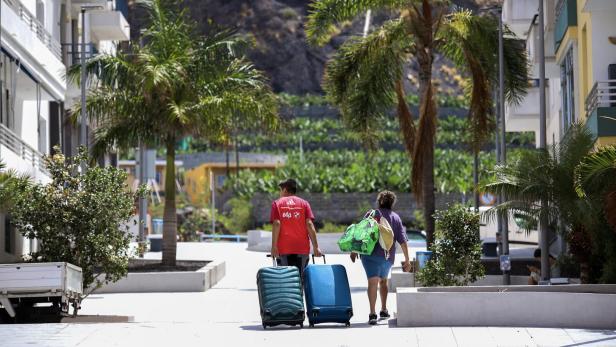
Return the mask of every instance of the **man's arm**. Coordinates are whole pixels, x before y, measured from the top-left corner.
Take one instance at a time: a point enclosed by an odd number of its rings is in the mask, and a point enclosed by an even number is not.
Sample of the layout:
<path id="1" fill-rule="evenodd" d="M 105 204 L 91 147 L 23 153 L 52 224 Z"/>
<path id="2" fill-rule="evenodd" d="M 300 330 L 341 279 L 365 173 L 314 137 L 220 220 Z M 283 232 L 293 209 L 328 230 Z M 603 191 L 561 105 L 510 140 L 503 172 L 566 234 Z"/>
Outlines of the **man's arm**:
<path id="1" fill-rule="evenodd" d="M 279 255 L 279 253 L 277 245 L 280 232 L 280 224 L 281 226 L 280 220 L 273 220 L 272 239 L 271 253 L 272 257 L 277 258 Z"/>
<path id="2" fill-rule="evenodd" d="M 311 219 L 306 219 L 306 225 L 313 248 L 313 254 L 318 257 L 322 255 L 322 253 L 319 248 L 318 243 L 316 231 L 316 229 Z"/>

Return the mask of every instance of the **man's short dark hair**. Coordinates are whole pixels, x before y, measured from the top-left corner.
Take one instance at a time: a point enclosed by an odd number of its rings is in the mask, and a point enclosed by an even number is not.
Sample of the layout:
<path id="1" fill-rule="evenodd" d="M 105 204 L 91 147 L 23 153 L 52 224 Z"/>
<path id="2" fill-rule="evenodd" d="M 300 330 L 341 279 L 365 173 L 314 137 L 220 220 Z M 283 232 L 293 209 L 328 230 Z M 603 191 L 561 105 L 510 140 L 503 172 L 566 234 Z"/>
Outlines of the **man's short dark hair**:
<path id="1" fill-rule="evenodd" d="M 377 203 L 379 207 L 379 208 L 392 209 L 396 202 L 397 199 L 396 194 L 390 191 L 386 190 L 380 192 L 377 197 Z"/>
<path id="2" fill-rule="evenodd" d="M 297 182 L 295 179 L 289 178 L 279 183 L 279 188 L 284 189 L 289 193 L 293 194 L 297 193 Z"/>
<path id="3" fill-rule="evenodd" d="M 542 255 L 541 248 L 537 248 L 536 250 L 535 248 L 534 255 L 533 253 L 534 258 L 541 258 L 541 253 Z M 557 259 L 551 254 L 549 254 L 549 258 L 553 259 Z"/>

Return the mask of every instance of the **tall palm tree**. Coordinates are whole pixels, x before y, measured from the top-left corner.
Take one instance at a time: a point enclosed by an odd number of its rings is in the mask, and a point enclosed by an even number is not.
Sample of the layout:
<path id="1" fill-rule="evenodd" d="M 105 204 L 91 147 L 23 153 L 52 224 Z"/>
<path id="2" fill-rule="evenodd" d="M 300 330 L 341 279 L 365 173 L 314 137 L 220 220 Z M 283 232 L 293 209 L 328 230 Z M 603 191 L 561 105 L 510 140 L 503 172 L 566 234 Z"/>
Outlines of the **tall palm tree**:
<path id="1" fill-rule="evenodd" d="M 418 201 L 423 204 L 428 246 L 433 243 L 435 202 L 434 183 L 434 155 L 437 114 L 436 93 L 433 84 L 433 63 L 437 53 L 443 54 L 468 76 L 466 93 L 470 101 L 468 122 L 474 151 L 478 151 L 493 129 L 493 121 L 491 117 L 493 89 L 497 75 L 498 21 L 493 17 L 475 15 L 468 11 L 451 6 L 448 0 L 317 0 L 312 3 L 307 26 L 308 39 L 315 44 L 325 44 L 337 31 L 336 24 L 351 20 L 367 10 L 386 10 L 398 13 L 398 18 L 388 21 L 365 38 L 355 37 L 347 41 L 337 52 L 327 66 L 324 81 L 324 88 L 332 102 L 340 108 L 343 120 L 350 128 L 362 134 L 367 141 L 373 143 L 380 124 L 391 108 L 395 104 L 405 147 L 412 164 L 412 189 Z M 528 66 L 524 47 L 516 42 L 511 32 L 507 30 L 504 42 L 506 85 L 506 95 L 509 102 L 517 102 L 527 90 Z M 414 119 L 405 100 L 404 68 L 412 62 L 418 69 L 419 115 Z"/>
<path id="2" fill-rule="evenodd" d="M 244 59 L 239 50 L 241 43 L 231 31 L 223 31 L 201 37 L 194 31 L 192 23 L 186 21 L 186 11 L 179 11 L 172 1 L 153 0 L 140 2 L 147 8 L 151 21 L 144 35 L 144 46 L 131 45 L 131 54 L 120 53 L 115 56 L 104 54 L 90 59 L 87 63 L 87 71 L 93 84 L 86 103 L 89 115 L 97 124 L 93 149 L 95 153 L 104 152 L 114 145 L 124 148 L 135 147 L 140 139 L 151 145 L 163 145 L 166 149 L 165 200 L 163 234 L 163 264 L 174 265 L 176 258 L 177 219 L 176 215 L 175 156 L 176 143 L 186 136 L 207 137 L 215 141 L 227 137 L 229 130 L 239 125 L 257 127 L 262 130 L 274 129 L 278 122 L 276 99 L 263 75 Z M 79 66 L 73 66 L 69 72 L 69 78 L 79 83 Z"/>
<path id="3" fill-rule="evenodd" d="M 487 211 L 488 218 L 507 212 L 520 214 L 535 222 L 545 218 L 549 223 L 549 230 L 564 232 L 568 239 L 571 253 L 575 256 L 580 264 L 581 278 L 584 282 L 588 282 L 592 252 L 592 232 L 600 225 L 596 222 L 600 221 L 600 209 L 593 207 L 591 201 L 580 196 L 576 190 L 576 170 L 594 148 L 596 139 L 583 124 L 575 124 L 568 129 L 560 143 L 549 149 L 524 152 L 518 160 L 505 166 L 497 166 L 495 170 L 496 176 L 495 180 L 485 185 L 484 190 L 494 194 L 502 194 L 506 201 Z M 547 205 L 542 205 L 540 201 L 546 201 Z"/>

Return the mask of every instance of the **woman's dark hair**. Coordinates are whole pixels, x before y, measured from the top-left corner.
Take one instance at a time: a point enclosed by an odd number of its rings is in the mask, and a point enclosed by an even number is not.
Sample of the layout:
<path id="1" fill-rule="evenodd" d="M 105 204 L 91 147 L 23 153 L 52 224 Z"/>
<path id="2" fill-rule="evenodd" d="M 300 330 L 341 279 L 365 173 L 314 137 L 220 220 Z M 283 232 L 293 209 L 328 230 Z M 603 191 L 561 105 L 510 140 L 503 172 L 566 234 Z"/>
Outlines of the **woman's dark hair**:
<path id="1" fill-rule="evenodd" d="M 393 192 L 386 190 L 380 192 L 377 197 L 377 203 L 379 208 L 392 209 L 396 202 L 397 198 L 394 192 Z"/>

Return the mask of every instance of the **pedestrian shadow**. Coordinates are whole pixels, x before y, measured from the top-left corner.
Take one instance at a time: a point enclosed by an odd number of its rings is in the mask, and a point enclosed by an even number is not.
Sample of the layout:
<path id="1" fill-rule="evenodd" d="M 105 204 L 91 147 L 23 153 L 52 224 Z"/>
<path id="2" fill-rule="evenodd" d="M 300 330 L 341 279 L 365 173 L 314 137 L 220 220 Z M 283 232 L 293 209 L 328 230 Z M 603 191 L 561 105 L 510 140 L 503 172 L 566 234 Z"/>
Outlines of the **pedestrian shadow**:
<path id="1" fill-rule="evenodd" d="M 332 323 L 317 324 L 313 327 L 309 327 L 306 322 L 303 329 L 297 326 L 291 326 L 281 325 L 273 327 L 268 327 L 264 330 L 262 324 L 256 325 L 246 325 L 240 326 L 241 329 L 247 331 L 265 331 L 263 332 L 272 331 L 297 330 L 323 330 L 325 329 L 336 330 L 359 329 L 374 328 L 378 326 L 373 326 L 366 322 L 360 323 L 351 323 L 351 327 L 346 327 L 344 324 Z M 391 327 L 391 319 L 388 326 Z M 378 325 L 384 325 L 383 323 Z M 396 326 L 394 323 L 394 327 Z"/>

